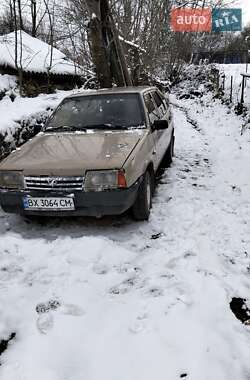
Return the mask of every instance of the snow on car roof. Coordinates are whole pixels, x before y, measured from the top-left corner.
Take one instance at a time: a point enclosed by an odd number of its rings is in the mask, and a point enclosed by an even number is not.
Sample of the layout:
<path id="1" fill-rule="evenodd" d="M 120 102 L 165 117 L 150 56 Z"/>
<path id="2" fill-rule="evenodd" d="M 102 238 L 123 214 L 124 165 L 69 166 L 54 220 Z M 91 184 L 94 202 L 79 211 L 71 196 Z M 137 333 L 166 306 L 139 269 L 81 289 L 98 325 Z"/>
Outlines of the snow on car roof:
<path id="1" fill-rule="evenodd" d="M 47 73 L 50 66 L 51 46 L 37 38 L 35 38 L 23 31 L 17 31 L 17 47 L 18 65 L 20 61 L 20 54 L 22 57 L 22 67 L 24 72 Z M 69 60 L 64 53 L 53 47 L 52 64 L 50 72 L 52 74 L 67 75 L 79 75 L 83 74 L 83 68 L 75 65 L 73 61 Z M 15 62 L 15 31 L 6 35 L 0 36 L 0 66 L 7 66 L 16 69 Z M 20 48 L 22 45 L 22 51 Z"/>
<path id="2" fill-rule="evenodd" d="M 126 94 L 135 93 L 139 94 L 144 93 L 148 91 L 156 89 L 156 87 L 154 86 L 130 86 L 126 87 L 122 87 L 104 88 L 97 90 L 86 90 L 81 92 L 77 92 L 68 96 L 69 98 L 76 97 L 86 96 L 95 95 L 117 94 L 125 93 Z"/>

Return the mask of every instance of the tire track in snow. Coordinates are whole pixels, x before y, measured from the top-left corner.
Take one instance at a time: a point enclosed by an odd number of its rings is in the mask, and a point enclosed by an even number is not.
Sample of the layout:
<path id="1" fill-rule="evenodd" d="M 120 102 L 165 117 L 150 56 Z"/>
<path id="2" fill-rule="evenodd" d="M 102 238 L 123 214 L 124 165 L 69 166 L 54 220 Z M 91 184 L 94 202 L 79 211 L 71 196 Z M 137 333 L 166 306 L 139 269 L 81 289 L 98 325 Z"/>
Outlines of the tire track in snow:
<path id="1" fill-rule="evenodd" d="M 171 102 L 172 106 L 175 108 L 180 110 L 184 112 L 187 122 L 193 126 L 195 130 L 199 131 L 198 132 L 203 134 L 204 133 L 200 126 L 199 125 L 198 121 L 194 119 L 190 116 L 189 109 L 186 107 L 177 103 Z"/>

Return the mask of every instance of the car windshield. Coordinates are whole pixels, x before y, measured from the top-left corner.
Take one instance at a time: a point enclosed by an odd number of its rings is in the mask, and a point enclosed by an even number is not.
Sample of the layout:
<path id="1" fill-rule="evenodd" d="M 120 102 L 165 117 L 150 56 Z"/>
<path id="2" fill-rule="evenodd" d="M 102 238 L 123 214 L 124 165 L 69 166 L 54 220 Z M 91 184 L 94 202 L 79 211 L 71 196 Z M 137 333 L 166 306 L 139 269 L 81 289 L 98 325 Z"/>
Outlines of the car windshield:
<path id="1" fill-rule="evenodd" d="M 61 129 L 70 130 L 103 129 L 119 129 L 143 126 L 145 122 L 143 117 L 143 113 L 141 105 L 139 94 L 110 94 L 108 95 L 96 95 L 77 97 L 65 99 L 60 105 L 52 116 L 47 125 L 45 130 Z"/>

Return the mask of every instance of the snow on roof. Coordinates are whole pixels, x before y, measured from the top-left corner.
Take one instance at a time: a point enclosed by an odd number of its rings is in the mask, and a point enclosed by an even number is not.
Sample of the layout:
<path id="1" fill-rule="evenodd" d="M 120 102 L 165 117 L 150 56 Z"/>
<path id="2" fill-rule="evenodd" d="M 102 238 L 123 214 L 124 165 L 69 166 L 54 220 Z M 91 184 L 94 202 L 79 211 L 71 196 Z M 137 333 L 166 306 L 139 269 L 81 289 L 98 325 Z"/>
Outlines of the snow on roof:
<path id="1" fill-rule="evenodd" d="M 22 65 L 23 71 L 29 72 L 44 73 L 48 72 L 50 62 L 51 46 L 37 38 L 35 38 L 23 31 L 22 32 L 18 31 L 17 36 L 17 41 L 18 65 L 20 61 L 20 55 L 22 55 Z M 51 74 L 70 75 L 79 75 L 83 74 L 83 68 L 75 67 L 74 62 L 68 59 L 62 52 L 55 48 L 53 48 L 52 66 L 50 72 Z M 5 66 L 9 66 L 15 69 L 15 33 L 13 32 L 6 35 L 0 36 L 0 65 Z M 20 48 L 22 45 L 22 51 Z"/>

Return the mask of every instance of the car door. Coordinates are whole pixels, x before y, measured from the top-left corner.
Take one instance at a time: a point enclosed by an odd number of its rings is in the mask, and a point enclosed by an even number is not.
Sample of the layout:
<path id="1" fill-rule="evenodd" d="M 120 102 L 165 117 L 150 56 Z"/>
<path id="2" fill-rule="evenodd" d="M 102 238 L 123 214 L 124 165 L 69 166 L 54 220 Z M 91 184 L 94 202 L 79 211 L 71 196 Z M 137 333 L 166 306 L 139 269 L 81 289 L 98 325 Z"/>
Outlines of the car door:
<path id="1" fill-rule="evenodd" d="M 154 123 L 155 120 L 159 120 L 160 116 L 152 96 L 151 92 L 149 92 L 143 95 L 146 108 L 149 121 L 151 129 L 151 135 L 149 135 L 153 138 L 155 147 L 153 154 L 153 160 L 155 168 L 159 167 L 160 159 L 160 153 L 159 155 L 160 144 L 158 131 L 154 131 L 152 127 Z"/>
<path id="2" fill-rule="evenodd" d="M 158 112 L 160 120 L 167 120 L 168 122 L 168 128 L 167 128 L 163 130 L 157 131 L 158 146 L 157 151 L 161 161 L 170 143 L 172 134 L 172 126 L 171 119 L 172 117 L 170 109 L 169 104 L 164 96 L 161 92 L 156 89 L 152 92 L 152 96 L 154 100 L 156 107 L 156 111 Z"/>

